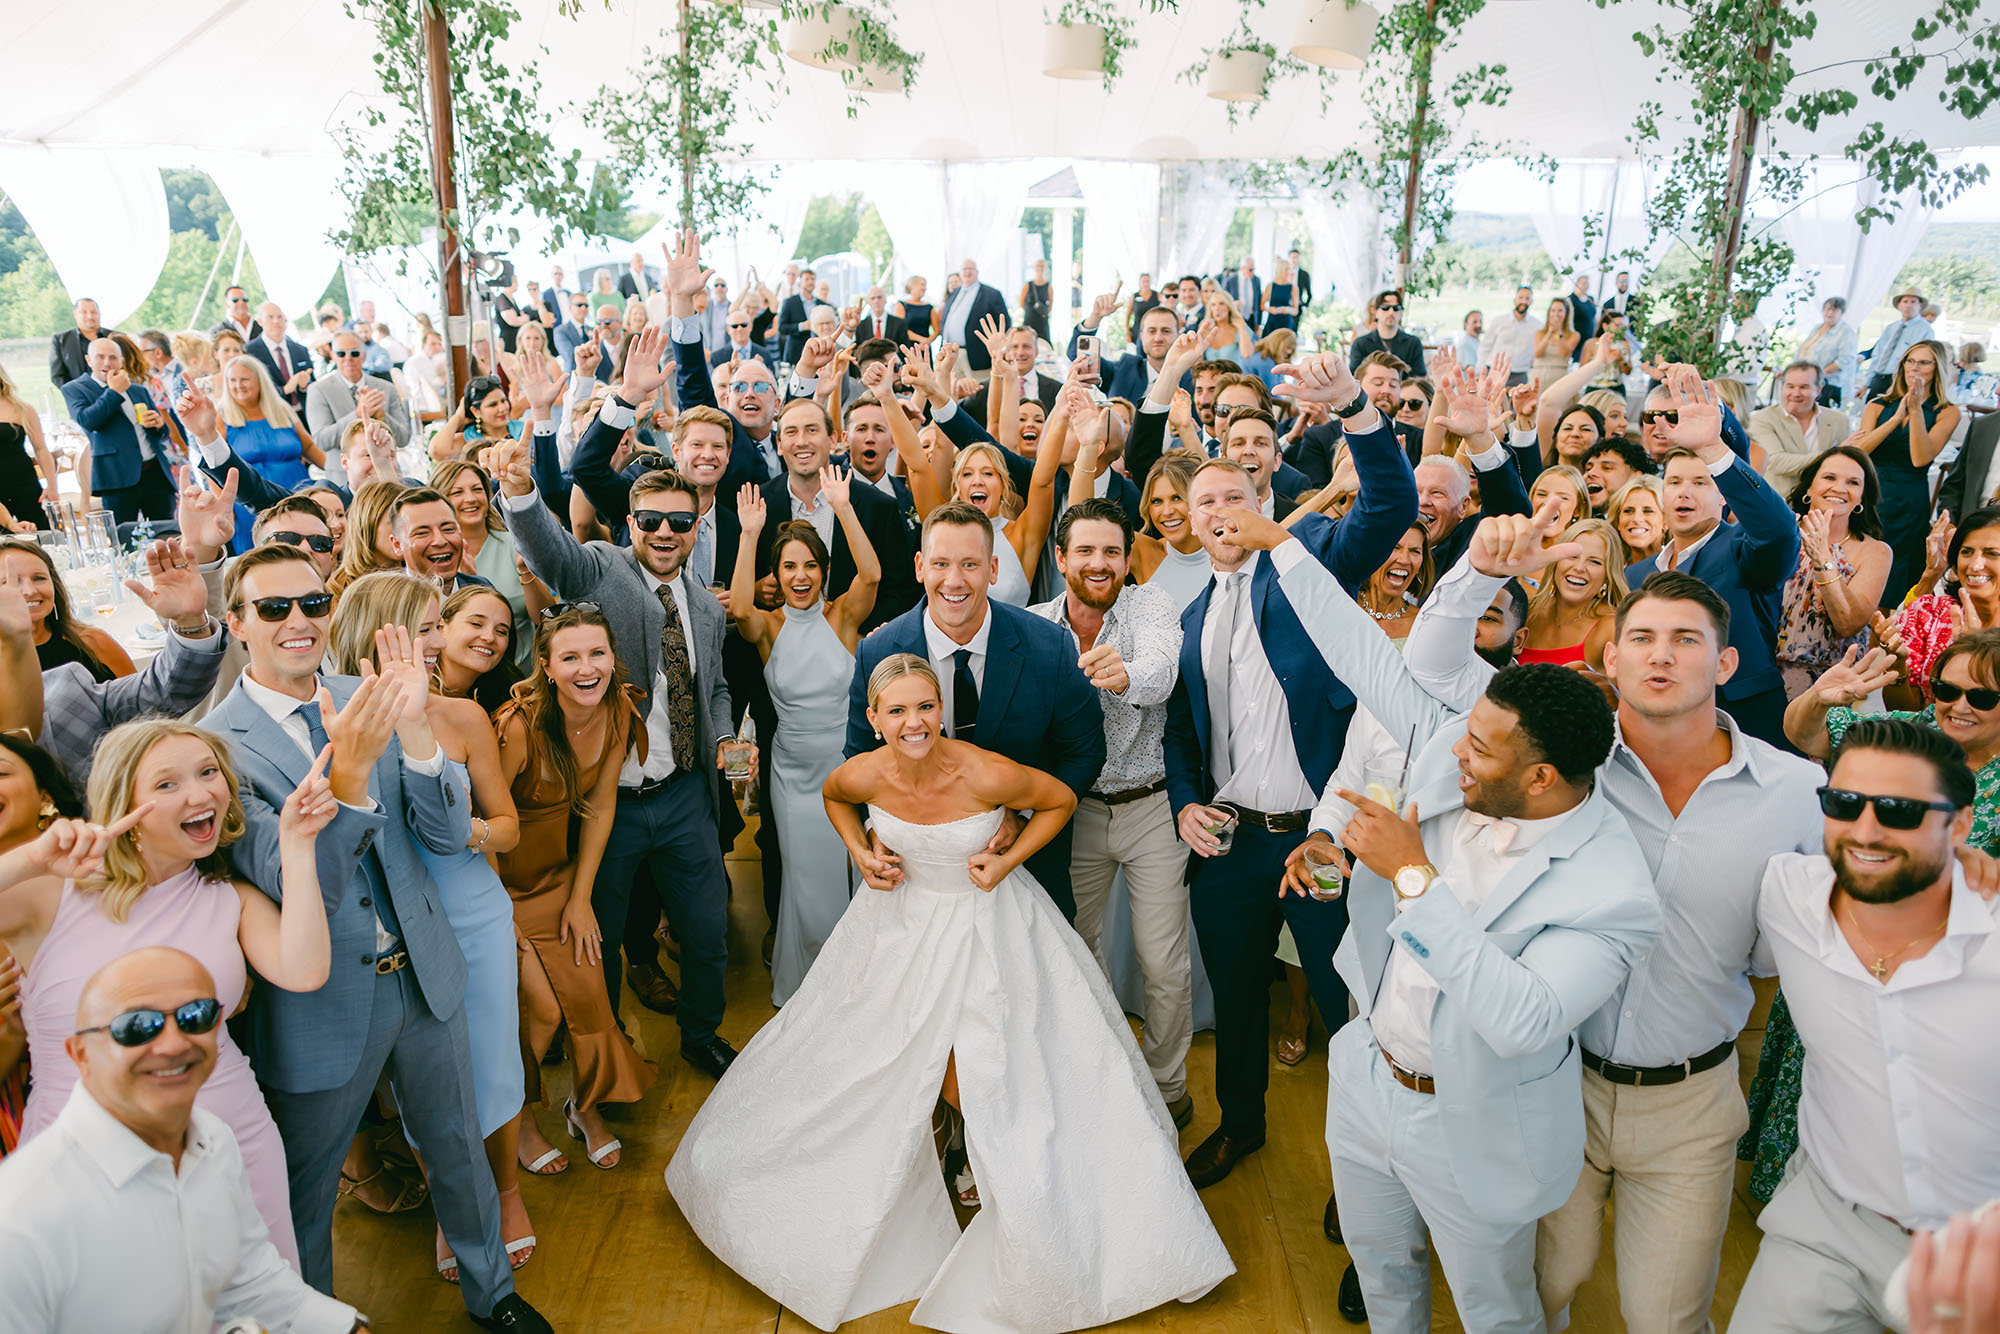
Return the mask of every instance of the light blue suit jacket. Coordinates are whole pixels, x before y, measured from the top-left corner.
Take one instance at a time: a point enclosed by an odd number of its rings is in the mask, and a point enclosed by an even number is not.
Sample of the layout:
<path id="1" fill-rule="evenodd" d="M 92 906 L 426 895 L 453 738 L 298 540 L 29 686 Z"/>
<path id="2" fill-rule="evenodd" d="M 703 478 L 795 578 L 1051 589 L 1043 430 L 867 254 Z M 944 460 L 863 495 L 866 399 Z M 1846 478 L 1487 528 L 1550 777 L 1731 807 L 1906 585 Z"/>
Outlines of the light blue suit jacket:
<path id="1" fill-rule="evenodd" d="M 354 1076 L 368 1038 L 370 1009 L 375 995 L 376 919 L 359 863 L 370 845 L 377 850 L 419 987 L 431 1014 L 446 1020 L 461 1007 L 466 981 L 466 963 L 413 838 L 440 854 L 455 854 L 468 846 L 471 810 L 445 772 L 426 777 L 406 770 L 399 744 L 393 738 L 370 778 L 371 812 L 343 806 L 316 840 L 316 863 L 331 936 L 331 967 L 327 983 L 314 993 L 292 993 L 270 985 L 256 987 L 250 1011 L 249 1055 L 261 1082 L 290 1094 L 338 1089 Z M 279 811 L 311 766 L 298 744 L 248 695 L 240 682 L 201 725 L 229 740 L 234 754 L 248 830 L 231 849 L 236 868 L 273 900 L 280 900 Z M 336 706 L 344 705 L 359 684 L 357 677 L 321 677 Z"/>
<path id="2" fill-rule="evenodd" d="M 1521 855 L 1480 908 L 1469 914 L 1441 879 L 1399 914 L 1393 889 L 1380 875 L 1358 866 L 1348 889 L 1349 926 L 1334 961 L 1367 1023 L 1393 948 L 1401 943 L 1440 987 L 1431 1016 L 1432 1055 L 1447 1157 L 1461 1190 L 1489 1222 L 1526 1223 L 1551 1212 L 1570 1196 L 1582 1167 L 1585 1140 L 1576 1027 L 1603 1004 L 1651 947 L 1662 929 L 1662 913 L 1645 860 L 1623 817 L 1595 790 L 1572 817 Z M 1408 791 L 1435 861 L 1463 803 L 1453 747 L 1467 726 L 1416 685 L 1390 641 L 1318 562 L 1307 558 L 1283 573 L 1280 583 L 1318 649 L 1392 736 L 1417 735 Z"/>

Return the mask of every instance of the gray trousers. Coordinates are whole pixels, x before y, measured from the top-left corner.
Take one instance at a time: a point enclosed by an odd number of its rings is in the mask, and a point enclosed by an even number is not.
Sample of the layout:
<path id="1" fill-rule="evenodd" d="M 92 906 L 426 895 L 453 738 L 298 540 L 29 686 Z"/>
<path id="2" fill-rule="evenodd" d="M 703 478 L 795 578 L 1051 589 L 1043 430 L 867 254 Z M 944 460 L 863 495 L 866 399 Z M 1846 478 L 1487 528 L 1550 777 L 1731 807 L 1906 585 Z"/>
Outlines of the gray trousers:
<path id="1" fill-rule="evenodd" d="M 1758 1220 L 1764 1238 L 1734 1310 L 1730 1329 L 1748 1334 L 1878 1334 L 1889 1322 L 1883 1290 L 1896 1265 L 1909 1253 L 1910 1239 L 1895 1222 L 1839 1196 L 1818 1170 L 1803 1147 L 1790 1158 L 1780 1185 Z"/>
<path id="2" fill-rule="evenodd" d="M 464 1008 L 440 1021 L 425 1005 L 412 969 L 378 976 L 367 1020 L 368 1041 L 352 1078 L 339 1088 L 291 1094 L 265 1086 L 264 1097 L 286 1148 L 293 1219 L 305 1281 L 332 1296 L 333 1272 L 331 1221 L 341 1167 L 364 1109 L 386 1068 L 409 1139 L 423 1159 L 437 1222 L 457 1259 L 466 1309 L 481 1317 L 514 1288 L 509 1261 L 501 1243 L 499 1201 L 478 1126 Z"/>

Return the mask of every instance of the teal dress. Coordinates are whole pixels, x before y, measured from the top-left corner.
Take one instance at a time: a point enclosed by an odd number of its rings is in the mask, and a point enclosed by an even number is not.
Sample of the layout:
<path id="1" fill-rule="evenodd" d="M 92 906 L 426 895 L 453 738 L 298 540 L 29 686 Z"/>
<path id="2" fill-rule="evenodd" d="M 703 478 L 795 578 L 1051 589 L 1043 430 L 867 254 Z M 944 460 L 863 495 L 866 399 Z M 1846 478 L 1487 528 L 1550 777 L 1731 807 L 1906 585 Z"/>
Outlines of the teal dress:
<path id="1" fill-rule="evenodd" d="M 1753 1165 L 1748 1188 L 1760 1202 L 1768 1202 L 1780 1182 L 1786 1163 L 1798 1146 L 1797 1121 L 1805 1053 L 1781 990 L 1773 1000 L 1757 1071 L 1748 1096 L 1749 1127 L 1738 1143 L 1737 1158 Z M 1967 843 L 1990 855 L 2000 856 L 2000 756 L 1977 770 L 1974 819 Z M 1934 726 L 1933 705 L 1919 711 L 1863 715 L 1850 708 L 1831 709 L 1825 722 L 1830 742 L 1836 751 L 1849 726 L 1862 717 L 1886 717 Z"/>

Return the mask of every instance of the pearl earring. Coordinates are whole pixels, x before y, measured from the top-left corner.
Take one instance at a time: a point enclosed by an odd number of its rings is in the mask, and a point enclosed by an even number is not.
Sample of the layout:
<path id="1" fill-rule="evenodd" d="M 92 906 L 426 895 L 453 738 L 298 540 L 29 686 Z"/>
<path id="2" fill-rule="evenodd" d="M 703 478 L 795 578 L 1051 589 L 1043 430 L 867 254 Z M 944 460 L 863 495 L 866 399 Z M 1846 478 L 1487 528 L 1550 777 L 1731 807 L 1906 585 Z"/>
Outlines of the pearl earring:
<path id="1" fill-rule="evenodd" d="M 875 739 L 879 740 L 883 739 L 882 734 L 878 729 L 874 733 Z"/>

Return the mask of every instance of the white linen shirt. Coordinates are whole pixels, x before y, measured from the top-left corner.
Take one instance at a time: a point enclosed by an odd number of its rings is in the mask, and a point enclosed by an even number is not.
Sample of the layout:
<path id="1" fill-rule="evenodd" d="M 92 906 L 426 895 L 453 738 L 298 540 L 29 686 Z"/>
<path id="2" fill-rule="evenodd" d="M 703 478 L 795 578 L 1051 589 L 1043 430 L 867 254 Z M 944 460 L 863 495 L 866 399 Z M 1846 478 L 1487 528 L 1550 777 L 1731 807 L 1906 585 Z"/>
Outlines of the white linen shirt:
<path id="1" fill-rule="evenodd" d="M 237 1141 L 224 1122 L 204 1109 L 194 1107 L 178 1167 L 105 1111 L 79 1083 L 53 1124 L 0 1163 L 0 1329 L 17 1334 L 199 1334 L 243 1317 L 276 1334 L 346 1334 L 355 1324 L 356 1310 L 310 1288 L 274 1247 L 256 1210 Z"/>

